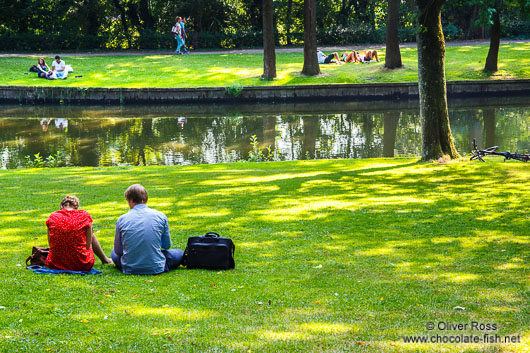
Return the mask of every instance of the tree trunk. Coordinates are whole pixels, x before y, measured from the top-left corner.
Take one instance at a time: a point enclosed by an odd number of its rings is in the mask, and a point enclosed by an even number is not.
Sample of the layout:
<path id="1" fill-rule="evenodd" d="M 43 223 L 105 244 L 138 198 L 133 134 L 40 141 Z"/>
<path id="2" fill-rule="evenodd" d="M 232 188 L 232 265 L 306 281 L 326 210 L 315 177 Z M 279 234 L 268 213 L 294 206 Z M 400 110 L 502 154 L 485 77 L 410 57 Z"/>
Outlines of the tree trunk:
<path id="1" fill-rule="evenodd" d="M 304 62 L 302 72 L 303 75 L 314 76 L 319 74 L 320 70 L 317 57 L 317 47 L 316 24 L 316 0 L 304 0 Z"/>
<path id="2" fill-rule="evenodd" d="M 418 8 L 418 33 L 417 37 L 418 55 L 418 78 L 420 102 L 420 113 L 422 124 L 422 160 L 430 160 L 437 159 L 445 155 L 457 159 L 459 155 L 454 145 L 449 122 L 446 92 L 445 67 L 444 61 L 445 57 L 445 45 L 441 22 L 441 10 L 444 0 L 416 0 Z"/>
<path id="3" fill-rule="evenodd" d="M 264 57 L 264 70 L 262 78 L 267 79 L 272 79 L 277 76 L 276 69 L 275 45 L 274 28 L 274 13 L 273 0 L 263 0 L 263 35 Z"/>
<path id="4" fill-rule="evenodd" d="M 500 22 L 499 13 L 497 8 L 493 14 L 493 23 L 491 27 L 490 44 L 489 51 L 486 60 L 484 71 L 491 72 L 496 72 L 498 69 L 497 62 L 498 64 L 498 56 L 500 41 Z"/>
<path id="5" fill-rule="evenodd" d="M 155 20 L 152 15 L 151 9 L 148 0 L 140 0 L 139 3 L 139 16 L 142 22 L 143 29 L 149 29 L 154 30 Z"/>
<path id="6" fill-rule="evenodd" d="M 99 15 L 98 17 L 99 11 L 99 2 L 95 0 L 91 0 L 84 5 L 88 7 L 87 16 L 87 23 L 86 32 L 87 34 L 96 36 L 99 32 L 101 25 Z"/>
<path id="7" fill-rule="evenodd" d="M 287 45 L 292 45 L 291 33 L 292 19 L 292 6 L 293 0 L 288 0 L 288 4 L 286 17 L 285 21 L 286 33 L 286 41 Z"/>
<path id="8" fill-rule="evenodd" d="M 127 18 L 125 9 L 121 4 L 119 0 L 113 0 L 113 3 L 116 9 L 118 9 L 119 13 L 120 13 L 120 17 L 126 39 L 128 44 L 128 48 L 131 48 L 132 42 L 131 44 L 131 39 L 127 22 Z"/>
<path id="9" fill-rule="evenodd" d="M 399 121 L 400 116 L 398 111 L 388 111 L 390 112 L 385 112 L 384 116 L 383 147 L 383 157 L 394 157 L 395 143 L 396 138 L 397 128 Z"/>
<path id="10" fill-rule="evenodd" d="M 386 43 L 385 68 L 391 69 L 400 68 L 402 67 L 402 63 L 399 45 L 398 29 L 399 25 L 399 12 L 400 0 L 388 0 L 388 13 L 387 17 L 386 38 Z"/>
<path id="11" fill-rule="evenodd" d="M 488 108 L 484 110 L 483 115 L 484 119 L 483 120 L 484 124 L 485 136 L 485 144 L 484 148 L 488 148 L 495 145 L 495 132 L 496 128 L 495 119 L 495 108 Z"/>

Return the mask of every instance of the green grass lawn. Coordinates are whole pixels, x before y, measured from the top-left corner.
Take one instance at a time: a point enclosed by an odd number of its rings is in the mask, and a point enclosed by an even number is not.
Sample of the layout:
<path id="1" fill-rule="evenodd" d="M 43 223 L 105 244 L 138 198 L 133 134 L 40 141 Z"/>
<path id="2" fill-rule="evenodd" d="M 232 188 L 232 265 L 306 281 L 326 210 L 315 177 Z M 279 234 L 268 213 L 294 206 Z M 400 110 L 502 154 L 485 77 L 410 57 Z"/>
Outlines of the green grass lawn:
<path id="1" fill-rule="evenodd" d="M 263 69 L 263 54 L 222 54 L 177 56 L 173 55 L 76 57 L 65 58 L 66 63 L 72 65 L 75 71 L 67 80 L 49 81 L 37 78 L 35 73 L 27 73 L 28 68 L 37 62 L 35 57 L 15 58 L 0 58 L 0 64 L 4 70 L 0 81 L 0 85 L 70 86 L 81 87 L 202 87 L 225 86 L 234 84 L 243 86 L 354 83 L 395 82 L 417 82 L 417 48 L 402 48 L 404 68 L 392 71 L 383 69 L 384 51 L 381 52 L 381 62 L 368 64 L 320 65 L 322 73 L 319 77 L 305 77 L 300 74 L 303 63 L 303 53 L 277 53 L 278 78 L 272 81 L 260 80 Z M 499 56 L 499 71 L 492 76 L 482 72 L 489 45 L 455 46 L 447 47 L 446 64 L 447 80 L 509 79 L 518 78 L 530 78 L 530 43 L 502 44 Z M 45 58 L 51 68 L 52 58 Z M 76 74 L 84 77 L 75 78 Z"/>
<path id="2" fill-rule="evenodd" d="M 179 167 L 135 167 L 0 170 L 0 185 L 2 192 L 0 238 L 1 287 L 0 306 L 0 347 L 2 352 L 434 352 L 525 352 L 530 349 L 529 264 L 530 229 L 528 212 L 530 171 L 527 164 L 516 162 L 425 164 L 412 159 L 377 159 L 226 164 Z M 174 246 L 184 248 L 187 237 L 213 231 L 232 238 L 236 245 L 236 270 L 224 271 L 179 270 L 157 276 L 125 276 L 111 266 L 95 265 L 104 274 L 96 276 L 37 275 L 25 269 L 23 264 L 33 245 L 46 245 L 45 219 L 56 209 L 65 193 L 80 196 L 81 206 L 93 215 L 97 235 L 107 253 L 112 249 L 115 219 L 128 210 L 122 194 L 127 186 L 140 181 L 150 192 L 149 205 L 167 213 Z M 404 344 L 403 335 L 520 335 L 519 344 Z M 468 323 L 467 331 L 426 330 L 427 322 Z M 471 322 L 497 325 L 497 331 L 470 331 Z"/>

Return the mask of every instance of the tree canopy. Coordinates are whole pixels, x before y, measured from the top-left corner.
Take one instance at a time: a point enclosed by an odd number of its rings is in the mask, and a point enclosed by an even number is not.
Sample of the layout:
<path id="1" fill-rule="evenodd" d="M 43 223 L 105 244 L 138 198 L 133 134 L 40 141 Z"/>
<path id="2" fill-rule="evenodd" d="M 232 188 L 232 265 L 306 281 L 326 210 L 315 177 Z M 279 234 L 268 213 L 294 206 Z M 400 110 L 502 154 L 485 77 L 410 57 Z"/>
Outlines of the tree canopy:
<path id="1" fill-rule="evenodd" d="M 150 49 L 171 47 L 173 39 L 170 32 L 176 16 L 190 17 L 186 27 L 189 33 L 188 44 L 196 48 L 224 48 L 262 46 L 263 11 L 262 0 L 177 0 L 169 2 L 157 0 L 0 0 L 0 50 L 141 48 Z M 332 0 L 316 2 L 316 24 L 318 44 L 384 43 L 388 8 L 388 0 Z M 489 25 L 481 20 L 491 7 L 490 0 L 448 0 L 442 11 L 442 23 L 446 39 L 472 39 L 489 37 Z M 304 0 L 273 0 L 275 37 L 277 45 L 302 45 L 304 38 Z M 501 20 L 503 36 L 528 36 L 530 32 L 530 21 L 519 6 L 504 6 Z M 416 40 L 415 9 L 410 1 L 400 3 L 399 24 L 399 38 L 400 42 Z M 508 4 L 517 0 L 499 1 Z M 520 0 L 527 6 L 528 0 Z"/>

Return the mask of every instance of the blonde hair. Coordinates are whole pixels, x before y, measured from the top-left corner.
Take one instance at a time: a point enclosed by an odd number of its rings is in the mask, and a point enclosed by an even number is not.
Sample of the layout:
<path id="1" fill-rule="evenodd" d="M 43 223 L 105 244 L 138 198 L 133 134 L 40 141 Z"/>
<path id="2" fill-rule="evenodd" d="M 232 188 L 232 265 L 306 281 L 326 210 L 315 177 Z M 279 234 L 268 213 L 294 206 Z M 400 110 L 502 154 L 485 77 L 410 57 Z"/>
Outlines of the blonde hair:
<path id="1" fill-rule="evenodd" d="M 60 204 L 61 209 L 67 207 L 67 206 L 71 207 L 75 209 L 78 209 L 79 205 L 79 199 L 75 196 L 70 195 L 66 195 L 62 200 Z"/>

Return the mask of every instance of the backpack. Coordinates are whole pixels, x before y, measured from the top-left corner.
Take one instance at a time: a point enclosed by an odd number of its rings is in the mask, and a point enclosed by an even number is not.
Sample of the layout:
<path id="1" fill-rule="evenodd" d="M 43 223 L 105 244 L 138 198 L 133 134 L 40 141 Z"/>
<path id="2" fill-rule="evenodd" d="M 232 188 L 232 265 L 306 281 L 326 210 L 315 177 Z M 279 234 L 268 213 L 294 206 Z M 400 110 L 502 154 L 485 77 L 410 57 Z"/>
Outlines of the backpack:
<path id="1" fill-rule="evenodd" d="M 220 237 L 216 232 L 209 232 L 202 236 L 196 236 L 188 238 L 188 241 L 184 256 L 184 264 L 189 269 L 208 269 L 212 270 L 227 269 L 231 269 L 235 268 L 234 254 L 235 250 L 235 246 L 231 239 Z"/>
<path id="2" fill-rule="evenodd" d="M 29 72 L 33 72 L 37 73 L 38 71 L 38 69 L 36 65 L 32 65 L 29 70 Z"/>

